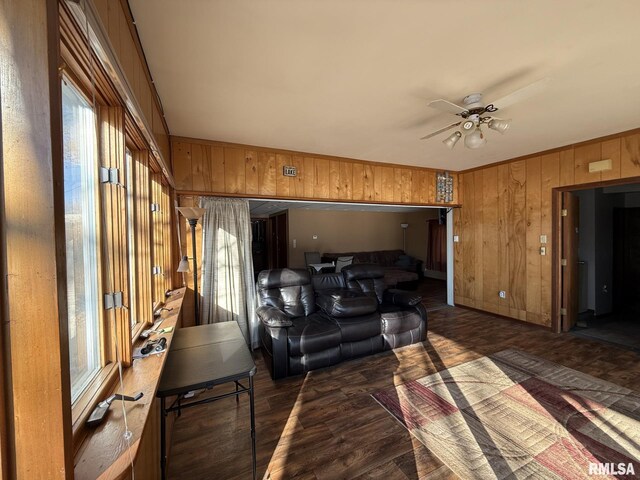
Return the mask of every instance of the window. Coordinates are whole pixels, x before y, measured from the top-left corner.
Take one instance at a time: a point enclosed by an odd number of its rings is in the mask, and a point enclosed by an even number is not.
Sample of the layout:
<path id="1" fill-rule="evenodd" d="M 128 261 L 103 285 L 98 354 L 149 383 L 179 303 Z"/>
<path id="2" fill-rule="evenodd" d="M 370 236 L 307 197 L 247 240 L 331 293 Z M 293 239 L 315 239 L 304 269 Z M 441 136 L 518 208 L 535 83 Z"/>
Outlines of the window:
<path id="1" fill-rule="evenodd" d="M 100 321 L 98 311 L 98 256 L 97 201 L 97 167 L 96 116 L 91 106 L 69 82 L 62 81 L 63 151 L 65 235 L 66 243 L 68 323 L 72 403 L 78 398 L 101 368 Z"/>

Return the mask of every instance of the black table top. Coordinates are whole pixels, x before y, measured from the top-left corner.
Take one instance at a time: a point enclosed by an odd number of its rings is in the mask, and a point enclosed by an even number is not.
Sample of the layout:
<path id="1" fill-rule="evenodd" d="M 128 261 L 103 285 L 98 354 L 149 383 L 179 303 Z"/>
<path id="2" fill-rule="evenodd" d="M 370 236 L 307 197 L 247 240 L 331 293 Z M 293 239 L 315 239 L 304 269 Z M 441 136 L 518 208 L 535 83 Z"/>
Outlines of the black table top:
<path id="1" fill-rule="evenodd" d="M 157 397 L 165 397 L 245 378 L 255 375 L 256 367 L 248 347 L 236 322 L 224 322 L 180 329 L 175 332 L 159 385 L 157 393 Z"/>
<path id="2" fill-rule="evenodd" d="M 236 340 L 244 338 L 236 322 L 222 322 L 220 323 L 210 324 L 178 329 L 175 333 L 171 345 L 170 351 L 173 352 L 181 349 Z"/>

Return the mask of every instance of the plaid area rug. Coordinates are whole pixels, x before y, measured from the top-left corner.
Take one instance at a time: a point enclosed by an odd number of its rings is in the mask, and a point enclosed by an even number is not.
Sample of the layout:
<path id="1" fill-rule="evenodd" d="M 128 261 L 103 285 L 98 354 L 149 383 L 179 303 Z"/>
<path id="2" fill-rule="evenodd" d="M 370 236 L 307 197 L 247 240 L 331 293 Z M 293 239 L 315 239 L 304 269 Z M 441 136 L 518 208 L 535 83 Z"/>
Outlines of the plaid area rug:
<path id="1" fill-rule="evenodd" d="M 630 390 L 517 350 L 507 350 L 453 367 L 423 378 L 377 392 L 372 395 L 378 402 L 456 474 L 463 479 L 481 478 L 522 479 L 640 478 L 640 395 Z"/>

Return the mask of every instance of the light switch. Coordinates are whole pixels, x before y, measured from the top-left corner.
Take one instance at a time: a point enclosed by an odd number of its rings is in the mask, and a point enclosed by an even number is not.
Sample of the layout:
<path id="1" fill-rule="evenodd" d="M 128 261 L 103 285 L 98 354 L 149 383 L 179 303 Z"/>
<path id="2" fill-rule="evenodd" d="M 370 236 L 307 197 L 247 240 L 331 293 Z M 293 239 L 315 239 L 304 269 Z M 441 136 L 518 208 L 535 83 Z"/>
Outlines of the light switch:
<path id="1" fill-rule="evenodd" d="M 459 237 L 458 235 L 454 235 L 453 238 L 453 242 L 458 243 L 459 241 Z"/>
<path id="2" fill-rule="evenodd" d="M 293 248 L 295 249 L 297 246 L 297 239 L 293 239 Z"/>
<path id="3" fill-rule="evenodd" d="M 546 246 L 541 246 L 540 249 L 540 255 L 542 256 L 546 255 Z"/>

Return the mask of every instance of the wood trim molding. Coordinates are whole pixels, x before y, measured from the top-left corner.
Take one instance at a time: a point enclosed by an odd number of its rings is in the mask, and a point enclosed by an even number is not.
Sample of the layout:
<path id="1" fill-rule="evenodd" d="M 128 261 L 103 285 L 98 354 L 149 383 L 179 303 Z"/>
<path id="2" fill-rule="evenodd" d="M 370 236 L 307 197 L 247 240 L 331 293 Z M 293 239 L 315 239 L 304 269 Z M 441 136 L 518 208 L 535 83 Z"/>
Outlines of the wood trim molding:
<path id="1" fill-rule="evenodd" d="M 406 207 L 414 206 L 419 207 L 450 208 L 459 208 L 462 206 L 458 203 L 445 204 L 429 203 L 404 203 L 389 201 L 379 201 L 369 200 L 365 201 L 345 200 L 340 200 L 324 198 L 312 198 L 288 196 L 245 194 L 212 193 L 197 191 L 192 191 L 176 190 L 175 193 L 178 197 L 186 196 L 191 197 L 220 197 L 258 199 L 309 202 L 338 203 L 347 203 L 356 205 L 361 204 L 382 205 L 396 205 Z"/>
<path id="2" fill-rule="evenodd" d="M 9 445 L 7 431 L 7 426 L 9 417 L 7 392 L 11 392 L 11 387 L 6 373 L 9 372 L 10 358 L 9 353 L 5 351 L 5 329 L 8 325 L 6 308 L 7 304 L 7 299 L 5 293 L 7 291 L 6 278 L 7 274 L 6 265 L 6 239 L 4 231 L 5 218 L 4 213 L 4 209 L 0 207 L 0 368 L 0 480 L 9 479 L 9 459 L 12 455 L 9 454 Z M 3 184 L 4 180 L 2 156 L 0 156 L 0 205 L 5 205 Z M 0 151 L 4 151 L 2 140 L 2 116 L 0 113 Z"/>
<path id="3" fill-rule="evenodd" d="M 553 331 L 551 327 L 534 323 L 529 322 L 524 320 L 485 310 L 482 309 L 460 304 L 454 305 L 458 308 L 471 311 L 473 312 L 477 312 L 494 316 L 503 320 L 511 322 L 515 324 L 531 326 L 539 329 L 549 331 Z"/>

